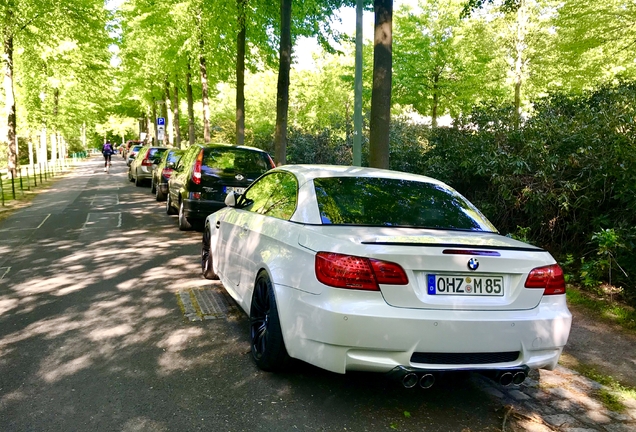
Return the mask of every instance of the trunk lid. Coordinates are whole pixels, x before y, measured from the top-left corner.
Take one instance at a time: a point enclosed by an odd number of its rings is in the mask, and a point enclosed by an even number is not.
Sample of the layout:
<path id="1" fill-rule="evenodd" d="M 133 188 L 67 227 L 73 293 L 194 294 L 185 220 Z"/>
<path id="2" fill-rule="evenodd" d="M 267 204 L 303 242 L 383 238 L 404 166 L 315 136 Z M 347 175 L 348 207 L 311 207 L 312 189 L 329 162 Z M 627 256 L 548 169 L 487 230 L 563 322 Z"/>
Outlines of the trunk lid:
<path id="1" fill-rule="evenodd" d="M 409 285 L 380 285 L 381 291 L 386 302 L 394 307 L 446 310 L 513 310 L 532 309 L 538 305 L 543 295 L 543 289 L 530 289 L 523 287 L 528 274 L 534 268 L 555 263 L 549 252 L 495 233 L 392 228 L 329 226 L 306 226 L 308 233 L 300 236 L 298 244 L 314 251 L 325 251 L 360 256 L 398 263 L 404 268 L 409 279 Z M 502 292 L 497 292 L 499 284 Z"/>

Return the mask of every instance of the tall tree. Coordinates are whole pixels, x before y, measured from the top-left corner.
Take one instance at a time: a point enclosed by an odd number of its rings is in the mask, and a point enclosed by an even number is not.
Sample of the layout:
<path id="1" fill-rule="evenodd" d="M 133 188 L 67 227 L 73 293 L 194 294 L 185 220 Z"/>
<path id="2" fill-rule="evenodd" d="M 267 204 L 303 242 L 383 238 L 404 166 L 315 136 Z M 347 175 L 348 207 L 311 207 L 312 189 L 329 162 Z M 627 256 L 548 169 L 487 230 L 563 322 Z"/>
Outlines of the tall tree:
<path id="1" fill-rule="evenodd" d="M 275 161 L 277 165 L 284 165 L 286 160 L 287 121 L 289 98 L 289 89 L 290 81 L 289 77 L 291 65 L 292 48 L 291 29 L 292 0 L 280 0 L 281 30 L 279 56 L 279 64 L 277 92 L 276 119 L 276 126 L 274 139 L 275 149 Z"/>
<path id="2" fill-rule="evenodd" d="M 370 130 L 369 166 L 379 168 L 389 169 L 389 143 L 390 121 L 392 76 L 392 26 L 393 0 L 374 0 L 375 21 L 374 40 L 374 59 Z"/>
<path id="3" fill-rule="evenodd" d="M 243 145 L 245 137 L 245 96 L 244 92 L 245 82 L 245 61 L 246 39 L 246 9 L 247 0 L 237 0 L 238 18 L 237 50 L 236 75 L 236 145 Z"/>

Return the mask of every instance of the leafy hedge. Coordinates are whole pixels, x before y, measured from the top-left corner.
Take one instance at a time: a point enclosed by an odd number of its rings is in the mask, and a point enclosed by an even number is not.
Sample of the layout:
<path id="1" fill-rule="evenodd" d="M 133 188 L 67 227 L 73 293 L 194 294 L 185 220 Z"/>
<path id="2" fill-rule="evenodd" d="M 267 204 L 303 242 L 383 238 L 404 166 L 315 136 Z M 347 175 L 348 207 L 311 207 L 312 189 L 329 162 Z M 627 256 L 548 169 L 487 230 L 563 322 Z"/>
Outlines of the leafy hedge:
<path id="1" fill-rule="evenodd" d="M 533 115 L 518 128 L 514 128 L 513 107 L 482 106 L 456 121 L 452 127 L 434 129 L 397 119 L 392 122 L 390 163 L 391 169 L 428 175 L 448 183 L 476 204 L 503 233 L 510 233 L 547 249 L 557 256 L 572 276 L 591 288 L 606 280 L 624 287 L 626 296 L 636 301 L 636 288 L 630 280 L 636 275 L 636 134 L 636 82 L 606 87 L 577 96 L 556 94 L 536 102 Z M 342 138 L 337 131 L 324 130 L 318 134 L 294 130 L 289 133 L 288 163 L 324 163 L 351 164 L 351 140 Z M 272 138 L 262 137 L 259 147 L 270 149 Z M 363 164 L 368 165 L 368 145 L 363 146 Z"/>

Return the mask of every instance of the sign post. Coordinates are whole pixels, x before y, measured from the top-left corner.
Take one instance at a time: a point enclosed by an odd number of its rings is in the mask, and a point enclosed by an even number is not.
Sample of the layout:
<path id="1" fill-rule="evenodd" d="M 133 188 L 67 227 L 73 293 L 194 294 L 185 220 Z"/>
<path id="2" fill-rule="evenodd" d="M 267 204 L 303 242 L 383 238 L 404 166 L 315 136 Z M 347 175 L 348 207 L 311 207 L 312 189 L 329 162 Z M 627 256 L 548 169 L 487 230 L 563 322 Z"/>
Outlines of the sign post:
<path id="1" fill-rule="evenodd" d="M 165 118 L 163 117 L 158 117 L 157 120 L 157 140 L 160 141 L 164 141 L 165 137 Z"/>

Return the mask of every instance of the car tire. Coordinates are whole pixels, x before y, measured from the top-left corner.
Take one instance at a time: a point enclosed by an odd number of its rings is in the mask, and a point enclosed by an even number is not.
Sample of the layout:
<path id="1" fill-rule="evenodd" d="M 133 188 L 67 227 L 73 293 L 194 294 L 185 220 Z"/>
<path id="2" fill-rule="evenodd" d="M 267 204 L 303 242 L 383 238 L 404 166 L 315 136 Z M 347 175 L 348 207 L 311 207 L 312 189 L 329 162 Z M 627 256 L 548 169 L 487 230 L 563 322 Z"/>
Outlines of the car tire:
<path id="1" fill-rule="evenodd" d="M 258 276 L 255 283 L 250 310 L 250 340 L 252 356 L 256 364 L 261 370 L 273 372 L 285 369 L 291 360 L 288 354 L 284 343 L 273 286 L 267 273 L 263 271 Z"/>
<path id="2" fill-rule="evenodd" d="M 171 199 L 169 194 L 167 195 L 166 204 L 166 213 L 169 215 L 174 215 L 177 213 L 173 207 L 172 204 Z"/>
<path id="3" fill-rule="evenodd" d="M 128 173 L 128 180 L 131 182 L 135 181 L 134 180 L 132 176 L 131 170 L 129 168 Z"/>
<path id="4" fill-rule="evenodd" d="M 136 178 L 135 176 L 134 182 L 136 187 L 140 187 L 142 186 L 142 182 L 139 178 L 138 175 Z"/>
<path id="5" fill-rule="evenodd" d="M 192 225 L 191 224 L 188 220 L 185 215 L 185 211 L 183 201 L 181 201 L 179 206 L 178 217 L 178 224 L 179 230 L 183 231 L 187 231 L 192 229 Z"/>
<path id="6" fill-rule="evenodd" d="M 156 194 L 156 186 L 154 180 L 154 176 L 151 180 L 151 188 L 150 192 L 153 194 Z"/>
<path id="7" fill-rule="evenodd" d="M 155 184 L 155 195 L 156 201 L 160 202 L 166 200 L 166 194 L 165 194 L 162 192 L 160 187 L 157 187 Z"/>
<path id="8" fill-rule="evenodd" d="M 201 264 L 202 274 L 206 279 L 215 280 L 219 279 L 218 275 L 214 272 L 213 261 L 213 255 L 211 250 L 210 239 L 210 234 L 207 228 L 206 228 L 203 233 L 201 253 Z"/>

